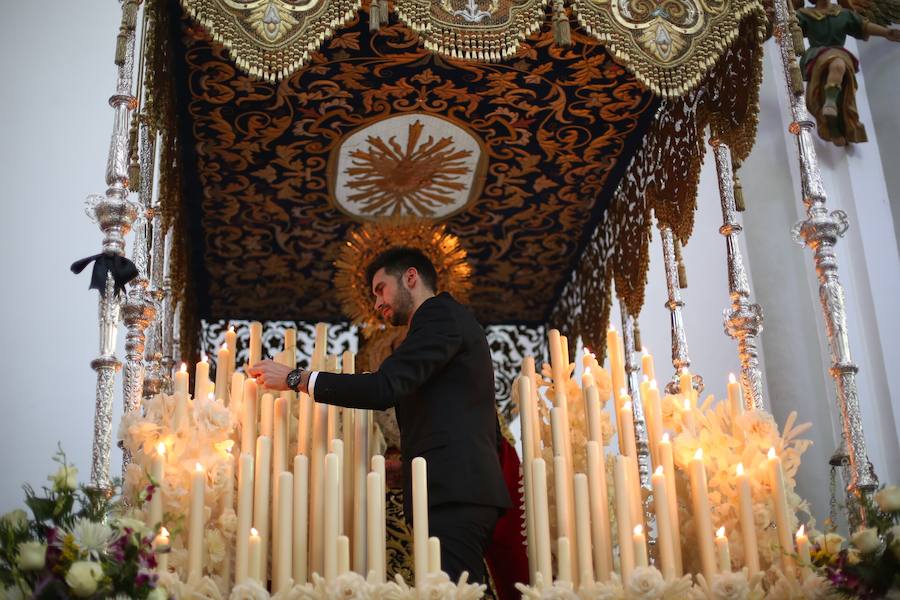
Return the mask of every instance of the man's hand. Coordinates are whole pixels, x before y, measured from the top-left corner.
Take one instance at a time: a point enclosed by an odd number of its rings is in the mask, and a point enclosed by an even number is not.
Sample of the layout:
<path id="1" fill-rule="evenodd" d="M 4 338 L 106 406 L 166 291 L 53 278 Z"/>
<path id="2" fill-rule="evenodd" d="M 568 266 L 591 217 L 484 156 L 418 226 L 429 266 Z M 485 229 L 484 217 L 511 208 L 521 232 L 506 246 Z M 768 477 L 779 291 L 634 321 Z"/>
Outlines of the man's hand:
<path id="1" fill-rule="evenodd" d="M 278 391 L 289 390 L 286 381 L 286 377 L 292 370 L 291 368 L 267 359 L 259 362 L 248 369 L 249 374 L 257 379 L 258 383 L 269 389 Z M 307 373 L 304 373 L 304 377 L 300 387 L 302 391 L 305 391 L 308 377 Z"/>

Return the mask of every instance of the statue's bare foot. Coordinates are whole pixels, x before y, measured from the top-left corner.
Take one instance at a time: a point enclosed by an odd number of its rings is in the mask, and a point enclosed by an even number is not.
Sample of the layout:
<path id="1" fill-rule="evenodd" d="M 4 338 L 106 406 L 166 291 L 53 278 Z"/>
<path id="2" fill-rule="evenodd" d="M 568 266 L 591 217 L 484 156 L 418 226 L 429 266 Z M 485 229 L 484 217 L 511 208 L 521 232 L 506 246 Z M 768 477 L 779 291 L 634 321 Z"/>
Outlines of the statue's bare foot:
<path id="1" fill-rule="evenodd" d="M 837 109 L 837 104 L 833 101 L 827 101 L 823 104 L 822 111 L 822 115 L 828 118 L 836 118 L 838 114 Z"/>

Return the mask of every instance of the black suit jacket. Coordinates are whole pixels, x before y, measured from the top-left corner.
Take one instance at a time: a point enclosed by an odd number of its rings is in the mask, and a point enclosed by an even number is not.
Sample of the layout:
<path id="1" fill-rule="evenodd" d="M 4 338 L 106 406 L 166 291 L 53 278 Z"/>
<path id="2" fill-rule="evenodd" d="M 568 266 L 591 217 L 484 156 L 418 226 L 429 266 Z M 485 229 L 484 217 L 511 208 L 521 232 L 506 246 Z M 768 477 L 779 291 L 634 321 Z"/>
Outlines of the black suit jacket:
<path id="1" fill-rule="evenodd" d="M 470 312 L 447 293 L 442 293 L 425 301 L 414 314 L 406 338 L 382 364 L 377 372 L 361 374 L 335 374 L 320 372 L 317 376 L 313 392 L 316 401 L 347 407 L 380 410 L 395 406 L 400 430 L 405 479 L 404 501 L 408 516 L 411 503 L 410 463 L 414 457 L 421 456 L 427 460 L 428 492 L 429 506 L 457 502 L 509 508 L 511 504 L 497 454 L 497 418 L 495 404 L 493 365 L 484 331 Z"/>

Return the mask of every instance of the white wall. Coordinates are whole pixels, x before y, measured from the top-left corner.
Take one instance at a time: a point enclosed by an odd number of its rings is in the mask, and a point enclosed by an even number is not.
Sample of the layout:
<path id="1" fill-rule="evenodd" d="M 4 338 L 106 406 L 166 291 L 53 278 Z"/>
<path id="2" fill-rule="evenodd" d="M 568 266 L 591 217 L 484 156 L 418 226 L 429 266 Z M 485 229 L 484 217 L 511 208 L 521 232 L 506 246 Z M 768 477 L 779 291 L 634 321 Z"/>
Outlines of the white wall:
<path id="1" fill-rule="evenodd" d="M 111 0 L 93 0 L 85 2 L 44 4 L 31 2 L 4 2 L 0 31 L 0 136 L 0 174 L 3 216 L 0 220 L 0 276 L 4 292 L 0 296 L 0 330 L 4 331 L 0 362 L 4 365 L 5 381 L 0 402 L 0 512 L 22 505 L 22 482 L 40 485 L 54 466 L 50 459 L 60 441 L 72 462 L 78 463 L 83 481 L 89 478 L 94 404 L 94 373 L 88 365 L 98 352 L 97 292 L 88 290 L 89 272 L 76 277 L 67 270 L 74 260 L 100 251 L 101 233 L 86 217 L 82 205 L 87 194 L 104 192 L 105 161 L 112 124 L 112 110 L 106 103 L 115 86 L 115 69 L 112 62 L 120 12 L 118 3 Z M 120 464 L 121 458 L 116 450 L 112 464 Z"/>

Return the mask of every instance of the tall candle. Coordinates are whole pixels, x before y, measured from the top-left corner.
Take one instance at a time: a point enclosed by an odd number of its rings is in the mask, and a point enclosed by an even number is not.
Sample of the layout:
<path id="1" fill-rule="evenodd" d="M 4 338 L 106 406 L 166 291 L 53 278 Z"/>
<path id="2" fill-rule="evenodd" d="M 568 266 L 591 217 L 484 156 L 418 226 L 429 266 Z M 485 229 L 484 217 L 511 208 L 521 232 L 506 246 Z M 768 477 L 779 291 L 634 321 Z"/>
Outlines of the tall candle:
<path id="1" fill-rule="evenodd" d="M 350 570 L 350 541 L 348 537 L 344 535 L 338 535 L 336 542 L 337 566 L 337 572 L 339 576 L 346 573 Z"/>
<path id="2" fill-rule="evenodd" d="M 385 460 L 383 455 L 374 455 L 371 460 L 372 471 L 379 475 L 380 491 L 378 497 L 380 505 L 380 512 L 385 518 L 380 519 L 381 523 L 381 538 L 386 544 L 387 537 L 386 524 L 386 501 L 387 487 L 385 467 Z"/>
<path id="3" fill-rule="evenodd" d="M 367 474 L 366 482 L 367 486 L 367 547 L 368 571 L 370 575 L 374 573 L 375 583 L 384 583 L 386 565 L 385 559 L 386 543 L 382 533 L 381 523 L 384 519 L 380 497 L 381 485 L 380 475 L 374 471 Z"/>
<path id="4" fill-rule="evenodd" d="M 737 416 L 743 414 L 744 410 L 743 401 L 742 401 L 740 384 L 736 379 L 734 374 L 730 372 L 727 390 L 729 405 L 733 416 Z"/>
<path id="5" fill-rule="evenodd" d="M 301 455 L 295 455 L 293 465 L 293 543 L 292 566 L 292 577 L 295 584 L 302 585 L 308 581 L 308 496 L 309 462 L 308 457 Z"/>
<path id="6" fill-rule="evenodd" d="M 558 573 L 557 577 L 558 581 L 573 582 L 571 563 L 571 552 L 569 539 L 564 536 L 558 537 L 557 548 L 557 558 L 558 564 L 557 569 Z"/>
<path id="7" fill-rule="evenodd" d="M 260 406 L 260 435 L 264 436 L 273 437 L 274 403 L 274 398 L 273 394 L 267 392 L 262 395 Z"/>
<path id="8" fill-rule="evenodd" d="M 421 457 L 415 457 L 412 462 L 413 521 L 414 564 L 416 585 L 418 587 L 423 585 L 428 566 L 427 541 L 429 536 L 428 519 L 427 472 L 426 460 Z"/>
<path id="9" fill-rule="evenodd" d="M 621 416 L 622 429 L 620 434 L 624 437 L 625 454 L 628 458 L 628 480 L 631 487 L 630 495 L 632 510 L 632 524 L 643 524 L 642 498 L 637 458 L 636 441 L 631 398 L 626 394 L 621 394 Z"/>
<path id="10" fill-rule="evenodd" d="M 163 505 L 162 486 L 164 474 L 165 458 L 166 446 L 161 442 L 157 444 L 157 451 L 151 460 L 150 476 L 156 487 L 149 504 L 148 519 L 147 525 L 154 530 L 158 527 L 163 515 Z"/>
<path id="11" fill-rule="evenodd" d="M 333 582 L 337 575 L 337 539 L 339 535 L 339 518 L 340 514 L 339 497 L 339 485 L 340 479 L 339 460 L 337 454 L 330 453 L 325 456 L 324 507 L 324 529 L 323 552 L 324 576 L 327 582 Z"/>
<path id="12" fill-rule="evenodd" d="M 187 424 L 188 416 L 188 411 L 187 407 L 188 401 L 188 394 L 189 376 L 187 372 L 186 364 L 182 363 L 180 369 L 174 374 L 174 384 L 175 406 L 172 421 L 172 426 L 173 430 L 177 431 Z"/>
<path id="13" fill-rule="evenodd" d="M 672 448 L 668 433 L 664 433 L 660 441 L 658 447 L 661 465 L 664 472 L 667 491 L 672 490 L 667 495 L 669 503 L 669 511 L 671 519 L 672 539 L 674 553 L 676 574 L 680 576 L 683 572 L 683 567 L 679 516 L 677 498 L 677 489 L 675 483 L 675 475 Z"/>
<path id="14" fill-rule="evenodd" d="M 537 572 L 541 577 L 544 585 L 552 585 L 553 574 L 552 570 L 551 553 L 548 494 L 546 468 L 545 461 L 541 458 L 535 458 L 531 464 L 534 493 L 535 519 L 535 532 L 537 556 Z"/>
<path id="15" fill-rule="evenodd" d="M 174 390 L 175 394 L 188 394 L 189 390 L 189 376 L 187 372 L 187 368 L 186 363 L 182 362 L 179 369 L 174 376 Z"/>
<path id="16" fill-rule="evenodd" d="M 291 527 L 286 527 L 279 522 L 280 514 L 277 509 L 280 504 L 280 496 L 282 492 L 280 485 L 280 475 L 287 470 L 287 440 L 285 436 L 285 426 L 287 418 L 287 398 L 280 397 L 274 400 L 272 472 L 273 496 L 273 506 L 274 510 L 272 523 L 273 533 L 273 550 L 280 543 L 279 532 L 285 532 L 285 537 L 290 539 Z M 287 493 L 292 495 L 292 490 Z"/>
<path id="17" fill-rule="evenodd" d="M 660 568 L 666 582 L 674 580 L 677 574 L 673 540 L 672 518 L 670 512 L 669 493 L 663 467 L 659 465 L 651 477 L 657 525 L 657 544 Z"/>
<path id="18" fill-rule="evenodd" d="M 243 403 L 244 374 L 236 372 L 231 374 L 231 383 L 229 396 L 230 400 L 228 404 L 232 415 L 237 419 L 241 418 L 240 410 L 241 410 Z"/>
<path id="19" fill-rule="evenodd" d="M 286 365 L 292 369 L 296 368 L 296 344 L 297 330 L 294 328 L 287 328 L 285 332 L 284 351 L 286 359 Z"/>
<path id="20" fill-rule="evenodd" d="M 206 354 L 203 354 L 200 362 L 196 363 L 195 370 L 194 395 L 194 399 L 206 398 L 209 393 L 209 364 Z"/>
<path id="21" fill-rule="evenodd" d="M 230 379 L 235 371 L 235 368 L 237 349 L 236 333 L 233 325 L 230 325 L 225 334 L 225 338 L 224 345 L 229 349 L 229 353 L 227 365 L 227 375 Z"/>
<path id="22" fill-rule="evenodd" d="M 696 433 L 697 429 L 691 401 L 687 396 L 683 400 L 682 423 L 685 430 L 692 433 Z"/>
<path id="23" fill-rule="evenodd" d="M 556 502 L 557 531 L 561 533 L 575 532 L 574 505 L 574 495 L 570 489 L 570 485 L 572 481 L 568 474 L 568 469 L 563 456 L 554 456 L 554 488 L 557 501 Z M 567 535 L 565 537 L 571 542 L 573 538 Z M 590 530 L 584 530 L 586 534 Z M 573 582 L 577 582 L 576 578 Z M 571 513 L 570 506 L 572 507 Z"/>
<path id="24" fill-rule="evenodd" d="M 523 463 L 529 466 L 534 457 L 532 412 L 530 407 L 531 395 L 531 381 L 525 376 L 520 376 L 516 382 L 520 403 L 520 417 Z M 535 581 L 536 565 L 534 530 L 534 518 L 532 476 L 531 469 L 525 467 L 523 471 L 523 483 L 524 487 L 526 548 L 529 567 L 529 581 Z"/>
<path id="25" fill-rule="evenodd" d="M 311 456 L 312 434 L 314 403 L 307 393 L 300 391 L 299 396 L 297 439 L 297 454 L 302 454 L 308 457 Z"/>
<path id="26" fill-rule="evenodd" d="M 565 379 L 567 372 L 567 365 L 564 364 L 563 357 L 560 332 L 556 329 L 551 329 L 548 333 L 548 341 L 551 363 L 551 371 L 554 386 L 560 391 L 565 399 Z"/>
<path id="27" fill-rule="evenodd" d="M 170 539 L 169 531 L 165 527 L 161 527 L 159 534 L 154 538 L 153 547 L 156 553 L 157 563 L 157 574 L 168 573 L 168 558 Z"/>
<path id="28" fill-rule="evenodd" d="M 587 475 L 578 472 L 574 477 L 575 505 L 575 512 L 576 530 L 581 533 L 577 537 L 577 547 L 578 581 L 583 585 L 594 581 L 593 559 L 591 545 L 591 537 L 587 534 L 591 531 L 589 489 Z"/>
<path id="29" fill-rule="evenodd" d="M 230 360 L 229 353 L 229 348 L 226 342 L 219 350 L 217 354 L 215 390 L 217 399 L 222 400 L 223 403 L 226 403 L 228 399 L 228 382 L 229 374 L 228 365 Z"/>
<path id="30" fill-rule="evenodd" d="M 206 478 L 206 471 L 200 463 L 196 463 L 194 471 L 191 476 L 190 506 L 189 515 L 188 544 L 188 582 L 196 582 L 202 577 L 204 548 L 204 502 Z"/>
<path id="31" fill-rule="evenodd" d="M 254 456 L 248 452 L 243 452 L 240 457 L 239 470 L 237 521 L 235 557 L 235 583 L 243 583 L 251 574 L 249 563 L 249 539 L 253 513 L 254 467 Z"/>
<path id="32" fill-rule="evenodd" d="M 586 412 L 588 419 L 588 439 L 597 442 L 603 446 L 602 425 L 602 413 L 598 389 L 594 384 L 585 389 L 585 394 Z"/>
<path id="33" fill-rule="evenodd" d="M 655 465 L 661 464 L 660 461 L 658 445 L 663 433 L 663 428 L 662 405 L 658 387 L 655 379 L 651 379 L 648 383 L 647 390 L 647 394 L 649 409 L 648 413 L 650 416 L 647 423 L 653 423 L 648 434 L 651 452 L 651 459 Z"/>
<path id="34" fill-rule="evenodd" d="M 256 380 L 251 378 L 244 381 L 243 388 L 242 413 L 242 437 L 241 452 L 255 452 L 257 433 L 257 384 Z"/>
<path id="35" fill-rule="evenodd" d="M 531 384 L 530 388 L 531 396 L 530 402 L 527 403 L 531 410 L 532 433 L 532 440 L 534 457 L 541 453 L 542 442 L 537 401 L 538 402 L 537 390 L 535 385 L 536 375 L 534 357 L 529 355 L 524 358 L 522 370 L 522 375 L 528 379 Z"/>
<path id="36" fill-rule="evenodd" d="M 273 591 L 277 593 L 289 589 L 292 573 L 292 559 L 293 525 L 292 521 L 293 487 L 293 475 L 289 472 L 281 472 L 278 476 L 278 490 L 276 509 L 276 516 L 277 528 L 274 532 L 275 542 L 273 549 Z"/>
<path id="37" fill-rule="evenodd" d="M 715 542 L 719 573 L 731 573 L 731 562 L 728 538 L 725 534 L 725 527 L 721 526 L 716 532 Z"/>
<path id="38" fill-rule="evenodd" d="M 353 409 L 354 414 L 353 423 L 353 454 L 351 462 L 353 466 L 352 495 L 352 536 L 351 545 L 353 570 L 362 575 L 366 575 L 366 531 L 368 526 L 367 499 L 368 492 L 366 480 L 368 472 L 370 435 L 369 420 L 369 410 Z"/>
<path id="39" fill-rule="evenodd" d="M 263 569 L 262 562 L 262 541 L 256 528 L 251 528 L 249 538 L 249 568 L 250 578 L 261 583 L 261 574 Z"/>
<path id="40" fill-rule="evenodd" d="M 651 354 L 649 354 L 646 348 L 642 348 L 642 371 L 645 376 L 650 380 L 655 380 L 655 371 L 653 358 Z"/>
<path id="41" fill-rule="evenodd" d="M 344 491 L 343 487 L 344 457 L 344 449 L 343 442 L 340 438 L 335 438 L 330 441 L 330 452 L 336 455 L 338 467 L 338 489 L 337 493 L 338 527 L 338 534 L 342 535 L 344 531 L 344 512 L 343 497 Z"/>
<path id="42" fill-rule="evenodd" d="M 646 542 L 646 538 L 643 530 L 643 526 L 639 524 L 635 526 L 633 530 L 632 541 L 634 548 L 635 561 L 636 567 L 648 567 L 648 559 Z"/>
<path id="43" fill-rule="evenodd" d="M 793 542 L 790 530 L 790 524 L 787 500 L 787 494 L 782 467 L 781 460 L 777 455 L 773 446 L 768 453 L 768 465 L 773 504 L 778 537 L 781 553 L 783 572 L 790 577 L 794 576 Z"/>
<path id="44" fill-rule="evenodd" d="M 235 475 L 235 457 L 232 452 L 232 448 L 230 445 L 225 452 L 225 477 L 226 481 L 222 498 L 222 508 L 235 510 L 234 497 Z"/>
<path id="45" fill-rule="evenodd" d="M 272 440 L 267 436 L 261 436 L 257 438 L 255 482 L 253 524 L 259 533 L 261 541 L 261 568 L 265 570 L 268 563 L 268 550 L 270 515 L 270 492 Z M 251 576 L 255 576 L 260 581 L 266 581 L 266 574 L 263 570 L 254 575 L 251 571 Z"/>
<path id="46" fill-rule="evenodd" d="M 689 465 L 689 469 L 693 507 L 693 515 L 701 563 L 701 568 L 707 581 L 711 581 L 712 575 L 716 573 L 715 554 L 713 543 L 713 534 L 707 481 L 705 467 L 703 460 L 702 447 L 698 449 Z"/>
<path id="47" fill-rule="evenodd" d="M 797 549 L 798 560 L 801 566 L 800 567 L 804 574 L 809 571 L 811 564 L 809 541 L 808 537 L 805 532 L 805 526 L 801 525 L 796 533 L 795 538 Z"/>
<path id="48" fill-rule="evenodd" d="M 262 324 L 256 321 L 252 321 L 249 326 L 250 333 L 249 350 L 249 359 L 248 363 L 251 367 L 260 362 L 262 355 Z"/>
<path id="49" fill-rule="evenodd" d="M 315 403 L 313 409 L 312 442 L 310 468 L 310 512 L 309 516 L 310 538 L 310 562 L 309 569 L 310 573 L 324 574 L 324 548 L 323 544 L 324 536 L 324 463 L 327 447 L 327 405 Z"/>
<path id="50" fill-rule="evenodd" d="M 682 395 L 686 398 L 691 398 L 693 393 L 693 378 L 688 368 L 683 366 L 679 380 L 679 388 Z"/>
<path id="51" fill-rule="evenodd" d="M 428 569 L 429 573 L 441 573 L 441 547 L 439 538 L 435 537 L 429 537 L 428 542 Z"/>
<path id="52" fill-rule="evenodd" d="M 613 569 L 612 544 L 609 526 L 608 498 L 605 461 L 603 457 L 603 446 L 595 441 L 587 441 L 588 480 L 591 511 L 590 516 L 593 551 L 594 570 L 600 581 L 608 581 Z"/>
<path id="53" fill-rule="evenodd" d="M 632 504 L 630 498 L 630 490 L 628 482 L 628 468 L 627 457 L 618 454 L 616 458 L 614 474 L 615 503 L 620 557 L 620 568 L 622 580 L 628 581 L 635 566 L 634 546 L 630 541 L 633 526 L 631 519 Z"/>
<path id="54" fill-rule="evenodd" d="M 624 453 L 624 441 L 620 431 L 622 431 L 620 418 L 620 404 L 616 395 L 625 385 L 624 369 L 619 351 L 619 338 L 615 328 L 611 326 L 607 332 L 607 355 L 609 360 L 613 394 L 613 403 L 616 416 L 617 431 L 619 432 L 618 438 L 618 442 L 620 454 Z"/>
<path id="55" fill-rule="evenodd" d="M 760 570 L 759 557 L 750 483 L 748 475 L 744 471 L 744 466 L 740 462 L 737 467 L 736 485 L 739 503 L 739 514 L 744 554 L 744 564 L 748 569 L 748 574 L 752 576 Z"/>

